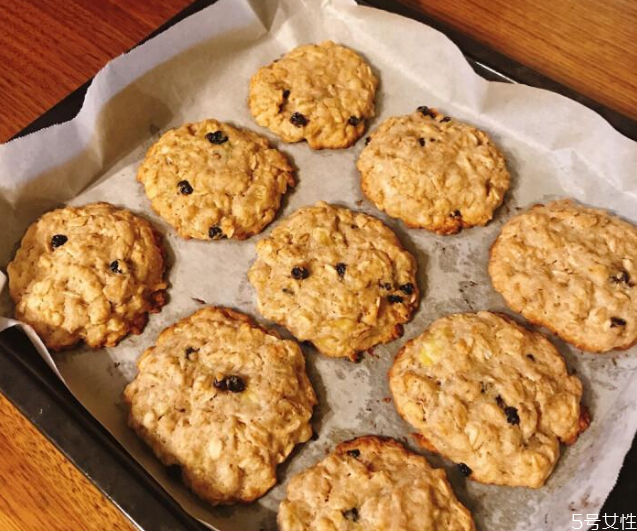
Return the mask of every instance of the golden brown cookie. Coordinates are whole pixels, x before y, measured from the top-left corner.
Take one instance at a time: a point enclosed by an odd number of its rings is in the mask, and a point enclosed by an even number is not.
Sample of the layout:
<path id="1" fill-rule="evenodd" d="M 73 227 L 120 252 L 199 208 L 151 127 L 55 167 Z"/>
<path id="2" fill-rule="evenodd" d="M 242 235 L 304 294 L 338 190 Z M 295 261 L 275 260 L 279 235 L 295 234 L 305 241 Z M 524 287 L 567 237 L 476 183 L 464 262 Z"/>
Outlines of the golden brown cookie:
<path id="1" fill-rule="evenodd" d="M 510 183 L 510 176 L 503 156 L 486 133 L 466 124 L 442 115 L 432 109 L 421 107 L 411 115 L 388 118 L 369 138 L 369 142 L 360 155 L 357 166 L 361 174 L 361 186 L 364 193 L 377 207 L 393 217 L 401 219 L 410 227 L 427 229 L 440 234 L 455 234 L 463 228 L 486 225 L 502 202 Z"/>
<path id="2" fill-rule="evenodd" d="M 384 531 L 388 530 L 413 531 L 435 530 L 446 531 L 474 531 L 475 527 L 470 513 L 456 498 L 447 480 L 444 470 L 432 468 L 424 457 L 411 453 L 395 440 L 367 436 L 339 444 L 333 453 L 317 464 L 296 476 L 288 484 L 286 497 L 280 505 L 277 521 L 280 531 L 326 531 L 330 530 L 349 531 Z"/>
<path id="3" fill-rule="evenodd" d="M 185 125 L 167 132 L 150 148 L 138 172 L 137 178 L 142 183 L 155 211 L 178 231 L 181 237 L 218 240 L 227 238 L 244 239 L 260 232 L 270 223 L 278 211 L 283 193 L 295 184 L 291 166 L 285 155 L 270 146 L 265 138 L 253 132 L 210 119 Z"/>
<path id="4" fill-rule="evenodd" d="M 287 142 L 297 142 L 306 140 L 312 149 L 336 148 L 350 147 L 364 132 L 366 120 L 374 116 L 374 100 L 378 81 L 368 64 L 354 51 L 329 41 L 318 44 L 309 44 L 297 47 L 282 58 L 260 69 L 251 79 L 248 102 L 250 111 L 258 124 L 269 129 Z"/>
<path id="5" fill-rule="evenodd" d="M 166 465 L 179 465 L 183 481 L 201 498 L 213 504 L 226 504 L 251 501 L 265 494 L 276 482 L 276 466 L 286 459 L 296 444 L 307 441 L 313 432 L 309 422 L 317 399 L 305 371 L 305 360 L 298 345 L 256 325 L 248 316 L 226 308 L 206 307 L 166 329 L 160 335 L 155 346 L 147 350 L 138 361 L 139 374 L 126 388 L 124 395 L 130 409 L 129 424 Z"/>
<path id="6" fill-rule="evenodd" d="M 593 352 L 604 352 L 614 349 L 625 349 L 635 344 L 637 339 L 637 227 L 603 210 L 585 207 L 570 200 L 559 200 L 543 206 L 537 205 L 507 222 L 491 249 L 489 271 L 494 288 L 502 294 L 509 307 L 534 323 L 544 326 L 579 348 Z"/>
<path id="7" fill-rule="evenodd" d="M 16 306 L 15 311 L 16 318 L 32 326 L 49 349 L 56 350 L 71 347 L 83 340 L 89 347 L 114 346 L 128 333 L 139 334 L 146 325 L 148 314 L 160 311 L 165 302 L 164 253 L 159 236 L 150 223 L 126 210 L 117 208 L 107 203 L 96 203 L 80 207 L 66 207 L 46 213 L 29 227 L 13 260 L 8 266 L 10 294 Z"/>
<path id="8" fill-rule="evenodd" d="M 249 279 L 256 290 L 259 310 L 263 316 L 289 329 L 296 338 L 312 342 L 326 356 L 357 359 L 358 353 L 402 336 L 402 324 L 409 320 L 419 301 L 419 293 L 416 281 L 416 262 L 409 252 L 404 249 L 393 232 L 376 218 L 319 201 L 315 206 L 301 208 L 280 222 L 270 235 L 257 244 L 258 257 L 248 273 Z"/>
<path id="9" fill-rule="evenodd" d="M 576 376 L 569 376 L 564 361 L 556 349 L 543 335 L 527 330 L 504 316 L 483 311 L 478 313 L 454 314 L 437 320 L 421 335 L 406 344 L 397 356 L 389 374 L 390 386 L 397 409 L 403 418 L 418 430 L 416 437 L 419 443 L 457 463 L 462 473 L 479 482 L 513 486 L 541 487 L 551 473 L 559 457 L 559 441 L 571 445 L 588 425 L 587 411 L 581 406 L 582 384 Z"/>

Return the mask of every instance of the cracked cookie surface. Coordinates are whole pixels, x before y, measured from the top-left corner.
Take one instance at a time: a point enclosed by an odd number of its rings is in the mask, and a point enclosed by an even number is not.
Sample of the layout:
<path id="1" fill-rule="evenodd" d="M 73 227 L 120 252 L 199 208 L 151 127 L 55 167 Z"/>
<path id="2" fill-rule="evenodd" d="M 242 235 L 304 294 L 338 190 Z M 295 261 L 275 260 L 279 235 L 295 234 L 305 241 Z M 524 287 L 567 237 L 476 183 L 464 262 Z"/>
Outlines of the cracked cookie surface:
<path id="1" fill-rule="evenodd" d="M 251 113 L 258 124 L 269 129 L 287 142 L 297 142 L 306 140 L 312 149 L 344 148 L 353 144 L 364 133 L 366 120 L 374 116 L 374 101 L 378 81 L 368 64 L 354 51 L 329 41 L 318 44 L 309 44 L 297 47 L 280 59 L 260 69 L 251 79 L 248 102 Z"/>
<path id="2" fill-rule="evenodd" d="M 401 416 L 419 431 L 416 438 L 421 445 L 459 464 L 462 473 L 479 482 L 513 486 L 541 487 L 551 473 L 559 457 L 559 443 L 573 444 L 588 424 L 588 415 L 581 404 L 582 384 L 576 376 L 569 376 L 563 359 L 553 345 L 542 335 L 525 329 L 506 317 L 484 311 L 479 313 L 455 314 L 438 319 L 421 335 L 406 344 L 397 356 L 389 374 L 390 386 L 396 407 Z"/>
<path id="3" fill-rule="evenodd" d="M 533 323 L 544 326 L 578 348 L 593 352 L 604 352 L 614 349 L 627 349 L 637 341 L 637 227 L 603 210 L 585 207 L 570 200 L 558 200 L 544 206 L 537 205 L 507 222 L 491 248 L 489 271 L 494 287 L 504 298 L 509 307 Z"/>
<path id="4" fill-rule="evenodd" d="M 402 324 L 409 320 L 419 301 L 419 293 L 416 281 L 416 260 L 402 246 L 394 233 L 379 220 L 365 214 L 319 202 L 315 206 L 301 208 L 280 222 L 269 235 L 257 244 L 258 257 L 248 273 L 249 279 L 256 290 L 259 310 L 264 317 L 288 328 L 297 339 L 311 341 L 318 350 L 327 356 L 357 359 L 358 353 L 402 336 Z"/>
<path id="5" fill-rule="evenodd" d="M 495 210 L 500 206 L 510 185 L 510 176 L 503 156 L 486 133 L 464 123 L 443 116 L 432 109 L 422 107 L 411 115 L 387 118 L 369 138 L 369 142 L 360 155 L 356 164 L 361 174 L 361 186 L 364 193 L 377 207 L 393 217 L 400 219 L 412 228 L 424 228 L 440 234 L 455 234 L 463 228 L 486 225 L 491 219 Z"/>
<path id="6" fill-rule="evenodd" d="M 216 240 L 228 238 L 244 239 L 260 232 L 271 222 L 280 207 L 281 199 L 287 189 L 295 184 L 292 167 L 284 154 L 269 146 L 267 139 L 249 130 L 236 128 L 216 120 L 211 119 L 184 125 L 166 132 L 148 151 L 136 177 L 142 184 L 154 210 L 185 238 L 209 239 Z"/>
<path id="7" fill-rule="evenodd" d="M 226 308 L 206 307 L 164 330 L 153 347 L 144 352 L 138 362 L 139 374 L 126 388 L 124 396 L 129 408 L 129 424 L 148 445 L 165 465 L 179 465 L 183 482 L 201 498 L 213 504 L 227 504 L 252 501 L 264 494 L 276 483 L 276 466 L 286 459 L 296 444 L 307 441 L 313 432 L 309 421 L 317 400 L 305 370 L 305 361 L 299 346 L 295 342 L 281 339 L 269 331 L 258 326 L 246 315 Z"/>
<path id="8" fill-rule="evenodd" d="M 280 531 L 316 531 L 349 530 L 384 531 L 390 529 L 398 531 L 474 531 L 475 527 L 470 513 L 456 498 L 447 480 L 444 470 L 432 468 L 425 458 L 409 451 L 394 440 L 367 436 L 339 444 L 329 456 L 291 479 L 287 488 L 287 495 L 280 505 L 277 520 Z"/>
<path id="9" fill-rule="evenodd" d="M 29 227 L 13 260 L 7 267 L 10 293 L 15 305 L 16 318 L 32 326 L 49 349 L 58 350 L 71 347 L 83 340 L 89 347 L 114 346 L 129 333 L 140 334 L 148 320 L 148 313 L 159 312 L 165 301 L 164 253 L 159 236 L 149 222 L 129 212 L 106 203 L 96 203 L 80 207 L 66 207 L 46 213 Z"/>

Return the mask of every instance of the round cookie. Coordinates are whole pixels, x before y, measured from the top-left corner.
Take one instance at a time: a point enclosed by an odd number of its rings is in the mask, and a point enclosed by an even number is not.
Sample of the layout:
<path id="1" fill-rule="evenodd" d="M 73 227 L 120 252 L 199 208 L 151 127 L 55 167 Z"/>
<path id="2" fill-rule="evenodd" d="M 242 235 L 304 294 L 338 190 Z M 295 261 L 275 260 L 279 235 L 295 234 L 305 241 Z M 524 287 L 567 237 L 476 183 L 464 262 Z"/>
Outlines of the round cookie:
<path id="1" fill-rule="evenodd" d="M 183 482 L 201 498 L 213 504 L 227 504 L 252 501 L 266 493 L 276 482 L 276 467 L 287 458 L 296 444 L 307 441 L 313 432 L 309 422 L 317 399 L 305 371 L 305 360 L 298 345 L 256 325 L 248 316 L 226 308 L 205 307 L 161 332 L 155 346 L 145 351 L 138 361 L 139 375 L 125 388 L 124 397 L 130 408 L 129 424 L 165 465 L 179 465 Z"/>
<path id="2" fill-rule="evenodd" d="M 265 138 L 253 132 L 210 119 L 185 125 L 168 131 L 150 148 L 138 172 L 137 178 L 143 185 L 154 210 L 184 238 L 211 239 L 216 240 L 230 238 L 242 240 L 260 232 L 270 223 L 278 211 L 282 196 L 288 188 L 294 186 L 293 170 L 287 158 L 278 150 L 270 147 Z"/>
<path id="3" fill-rule="evenodd" d="M 559 441 L 572 445 L 588 425 L 587 411 L 580 405 L 583 384 L 574 376 L 569 376 L 563 359 L 553 345 L 542 335 L 525 329 L 506 317 L 483 311 L 475 314 L 453 314 L 437 320 L 420 336 L 407 343 L 397 356 L 389 373 L 390 386 L 396 407 L 401 416 L 419 431 L 415 437 L 421 445 L 457 463 L 462 473 L 479 482 L 512 486 L 541 487 L 552 471 L 560 455 Z"/>
<path id="4" fill-rule="evenodd" d="M 280 59 L 262 68 L 250 79 L 248 104 L 251 113 L 258 124 L 269 129 L 287 142 L 306 141 L 312 149 L 337 148 L 348 148 L 364 133 L 366 120 L 374 116 L 374 100 L 378 82 L 369 65 L 354 51 L 329 41 L 318 44 L 310 44 L 297 47 Z"/>
<path id="5" fill-rule="evenodd" d="M 400 219 L 412 228 L 424 228 L 442 235 L 458 233 L 462 228 L 486 225 L 502 202 L 510 183 L 510 176 L 503 156 L 486 133 L 466 124 L 441 115 L 431 108 L 420 107 L 414 114 L 386 119 L 370 137 L 357 162 L 357 166 L 361 174 L 361 186 L 364 193 L 377 207 L 393 217 Z"/>
<path id="6" fill-rule="evenodd" d="M 507 222 L 491 249 L 489 271 L 494 288 L 501 293 L 509 307 L 533 323 L 544 326 L 578 348 L 593 352 L 604 352 L 614 349 L 625 349 L 637 343 L 637 227 L 603 210 L 584 207 L 569 200 L 559 200 L 543 206 L 537 205 Z"/>
<path id="7" fill-rule="evenodd" d="M 280 531 L 340 530 L 345 531 L 385 531 L 391 529 L 406 531 L 441 530 L 448 531 L 474 531 L 475 527 L 470 513 L 456 498 L 447 480 L 444 470 L 432 468 L 424 457 L 411 453 L 395 440 L 367 436 L 339 444 L 333 453 L 317 464 L 292 478 L 287 488 L 287 496 L 280 505 L 277 520 Z"/>
<path id="8" fill-rule="evenodd" d="M 376 218 L 321 202 L 314 206 L 301 208 L 280 222 L 270 235 L 257 244 L 258 257 L 247 275 L 256 290 L 259 310 L 263 316 L 287 328 L 301 341 L 311 341 L 320 352 L 331 357 L 348 357 L 355 361 L 359 353 L 381 343 L 386 343 L 402 335 L 402 324 L 409 320 L 419 301 L 415 259 L 401 245 L 394 233 Z"/>
<path id="9" fill-rule="evenodd" d="M 29 227 L 13 260 L 7 267 L 11 297 L 15 303 L 16 318 L 32 326 L 49 349 L 56 350 L 71 347 L 83 340 L 89 347 L 114 346 L 128 333 L 139 334 L 146 325 L 148 314 L 158 312 L 165 303 L 164 253 L 159 236 L 150 223 L 126 210 L 117 208 L 107 203 L 97 203 L 79 207 L 66 207 L 46 213 Z"/>

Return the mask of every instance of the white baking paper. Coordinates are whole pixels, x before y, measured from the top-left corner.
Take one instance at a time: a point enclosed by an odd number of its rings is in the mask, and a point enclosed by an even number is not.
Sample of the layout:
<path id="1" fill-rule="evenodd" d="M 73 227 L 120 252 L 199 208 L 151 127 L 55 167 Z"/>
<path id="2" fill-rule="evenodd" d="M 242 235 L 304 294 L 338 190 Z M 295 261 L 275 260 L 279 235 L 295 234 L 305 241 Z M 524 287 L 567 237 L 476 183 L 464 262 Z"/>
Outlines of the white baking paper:
<path id="1" fill-rule="evenodd" d="M 527 205 L 560 197 L 572 197 L 637 221 L 637 147 L 590 109 L 554 93 L 525 86 L 488 82 L 476 75 L 459 50 L 442 34 L 417 22 L 354 4 L 349 0 L 222 0 L 107 65 L 93 81 L 80 114 L 73 120 L 0 146 L 0 264 L 6 266 L 27 226 L 40 214 L 63 203 L 78 205 L 100 200 L 123 206 L 153 221 L 164 234 L 169 251 L 169 302 L 159 315 L 153 315 L 143 334 L 125 339 L 116 347 L 96 351 L 80 348 L 51 357 L 40 349 L 78 399 L 191 515 L 222 531 L 274 531 L 277 506 L 290 476 L 322 458 L 338 441 L 369 433 L 396 437 L 415 449 L 408 426 L 399 417 L 389 399 L 386 373 L 397 350 L 435 319 L 451 312 L 485 309 L 506 311 L 502 298 L 492 289 L 486 270 L 488 249 L 505 220 Z M 279 470 L 280 484 L 258 502 L 246 506 L 215 508 L 201 502 L 168 475 L 149 451 L 128 428 L 120 393 L 136 372 L 135 360 L 163 328 L 199 308 L 196 299 L 236 308 L 257 317 L 254 293 L 245 276 L 260 236 L 241 242 L 182 241 L 153 212 L 134 175 L 146 149 L 170 127 L 212 117 L 265 133 L 295 162 L 299 186 L 287 196 L 281 216 L 321 199 L 373 214 L 386 221 L 418 259 L 422 304 L 402 339 L 376 349 L 359 364 L 326 358 L 305 347 L 311 379 L 320 400 L 313 422 L 319 438 L 301 446 Z M 297 45 L 330 39 L 354 48 L 367 58 L 381 79 L 377 114 L 371 129 L 389 116 L 410 113 L 419 105 L 428 105 L 487 130 L 506 154 L 514 182 L 504 204 L 488 226 L 445 237 L 410 228 L 381 214 L 361 194 L 355 162 L 363 141 L 348 150 L 312 152 L 305 144 L 283 145 L 253 122 L 246 105 L 248 80 L 256 70 Z M 463 479 L 451 464 L 433 456 L 432 463 L 446 467 L 458 497 L 473 511 L 479 530 L 502 531 L 573 530 L 573 514 L 596 514 L 613 486 L 637 426 L 637 349 L 603 355 L 583 353 L 554 338 L 556 345 L 585 384 L 585 399 L 593 418 L 590 428 L 573 447 L 567 448 L 546 486 L 538 490 L 479 485 Z M 13 315 L 6 288 L 0 299 L 0 315 Z M 16 323 L 4 320 L 0 327 Z"/>

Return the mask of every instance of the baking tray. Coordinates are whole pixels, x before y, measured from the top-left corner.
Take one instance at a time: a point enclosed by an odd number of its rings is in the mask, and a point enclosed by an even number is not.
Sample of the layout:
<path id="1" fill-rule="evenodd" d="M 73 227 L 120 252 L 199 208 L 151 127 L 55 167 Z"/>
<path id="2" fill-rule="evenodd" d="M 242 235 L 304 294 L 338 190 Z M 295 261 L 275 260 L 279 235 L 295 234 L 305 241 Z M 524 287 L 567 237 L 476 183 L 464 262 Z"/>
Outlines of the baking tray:
<path id="1" fill-rule="evenodd" d="M 10 329 L 0 333 L 0 391 L 110 499 L 114 502 L 135 525 L 145 531 L 186 531 L 207 529 L 185 513 L 163 489 L 128 454 L 120 445 L 77 401 L 43 361 L 23 333 L 16 329 Z M 489 80 L 513 83 L 522 83 L 558 92 L 593 109 L 603 116 L 619 131 L 633 140 L 637 140 L 637 122 L 610 109 L 484 46 L 440 22 L 401 5 L 395 0 L 367 0 L 358 2 L 419 20 L 443 32 L 458 45 L 475 71 Z M 602 514 L 633 514 L 637 508 L 637 442 L 633 441 L 616 485 L 602 510 Z M 51 125 L 72 119 L 80 109 L 90 80 L 41 116 L 15 136 L 22 136 Z M 217 0 L 197 0 L 147 38 L 153 37 L 184 18 L 214 3 Z"/>

